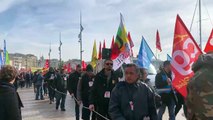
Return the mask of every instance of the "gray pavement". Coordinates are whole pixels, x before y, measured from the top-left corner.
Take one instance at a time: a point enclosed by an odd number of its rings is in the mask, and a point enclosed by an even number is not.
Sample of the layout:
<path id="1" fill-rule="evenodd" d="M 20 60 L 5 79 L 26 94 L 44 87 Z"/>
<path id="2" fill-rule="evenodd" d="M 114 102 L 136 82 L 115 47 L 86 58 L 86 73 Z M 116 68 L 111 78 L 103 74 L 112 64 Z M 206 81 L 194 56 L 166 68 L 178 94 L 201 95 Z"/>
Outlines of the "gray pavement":
<path id="1" fill-rule="evenodd" d="M 55 103 L 51 104 L 49 104 L 49 101 L 47 96 L 45 96 L 45 100 L 35 100 L 35 96 L 33 92 L 33 89 L 27 89 L 23 88 L 25 89 L 18 89 L 20 96 L 24 105 L 24 108 L 22 108 L 22 116 L 23 120 L 75 120 L 74 104 L 74 100 L 72 99 L 70 95 L 67 95 L 66 102 L 66 111 L 64 112 L 63 113 L 60 109 L 58 110 L 55 109 Z M 183 114 L 183 111 L 180 111 L 176 118 L 178 120 L 185 120 L 185 119 L 182 114 Z M 168 120 L 168 112 L 166 111 L 164 115 L 164 116 L 163 120 Z"/>

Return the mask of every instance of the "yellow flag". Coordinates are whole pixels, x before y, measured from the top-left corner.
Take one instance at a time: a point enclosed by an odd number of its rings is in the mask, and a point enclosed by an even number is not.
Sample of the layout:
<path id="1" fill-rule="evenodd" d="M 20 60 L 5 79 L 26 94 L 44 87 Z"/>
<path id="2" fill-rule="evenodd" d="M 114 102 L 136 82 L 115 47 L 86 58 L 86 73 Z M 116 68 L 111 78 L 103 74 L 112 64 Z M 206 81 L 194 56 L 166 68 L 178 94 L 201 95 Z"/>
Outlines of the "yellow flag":
<path id="1" fill-rule="evenodd" d="M 98 58 L 97 55 L 96 42 L 95 40 L 94 42 L 93 49 L 91 61 L 91 66 L 92 64 L 93 68 L 95 68 L 97 63 Z"/>

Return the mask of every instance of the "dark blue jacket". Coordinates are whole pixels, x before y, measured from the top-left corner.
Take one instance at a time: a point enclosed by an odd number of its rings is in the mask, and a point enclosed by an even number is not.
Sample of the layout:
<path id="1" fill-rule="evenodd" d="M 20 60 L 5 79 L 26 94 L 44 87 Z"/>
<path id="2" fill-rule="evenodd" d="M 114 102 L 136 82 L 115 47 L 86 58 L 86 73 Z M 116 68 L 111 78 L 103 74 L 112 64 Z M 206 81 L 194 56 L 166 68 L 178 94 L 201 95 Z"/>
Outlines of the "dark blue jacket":
<path id="1" fill-rule="evenodd" d="M 112 120 L 142 120 L 146 117 L 149 117 L 150 119 L 151 120 L 157 120 L 157 114 L 155 105 L 154 100 L 154 94 L 152 91 L 146 84 L 139 81 L 133 84 L 129 84 L 123 81 L 121 82 L 119 82 L 113 90 L 111 96 L 109 106 L 109 113 Z M 133 107 L 131 107 L 130 102 L 131 102 Z"/>
<path id="2" fill-rule="evenodd" d="M 39 74 L 35 82 L 35 85 L 38 86 L 43 85 L 44 80 L 44 76 L 43 78 L 42 74 Z"/>

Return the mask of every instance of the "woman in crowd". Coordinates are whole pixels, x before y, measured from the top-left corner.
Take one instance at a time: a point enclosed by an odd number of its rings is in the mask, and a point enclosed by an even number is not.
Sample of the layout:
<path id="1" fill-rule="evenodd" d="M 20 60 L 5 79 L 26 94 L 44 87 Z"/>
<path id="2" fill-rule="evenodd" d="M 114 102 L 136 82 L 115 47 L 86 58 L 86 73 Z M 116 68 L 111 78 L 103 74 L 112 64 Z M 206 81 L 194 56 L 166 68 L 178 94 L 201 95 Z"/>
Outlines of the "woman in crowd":
<path id="1" fill-rule="evenodd" d="M 17 73 L 16 69 L 13 67 L 9 65 L 6 65 L 5 67 L 4 65 L 0 71 L 0 107 L 0 120 L 20 120 L 22 119 L 21 115 L 21 111 L 20 107 L 23 107 L 22 103 L 18 94 L 15 89 L 14 85 L 13 84 L 15 80 Z"/>

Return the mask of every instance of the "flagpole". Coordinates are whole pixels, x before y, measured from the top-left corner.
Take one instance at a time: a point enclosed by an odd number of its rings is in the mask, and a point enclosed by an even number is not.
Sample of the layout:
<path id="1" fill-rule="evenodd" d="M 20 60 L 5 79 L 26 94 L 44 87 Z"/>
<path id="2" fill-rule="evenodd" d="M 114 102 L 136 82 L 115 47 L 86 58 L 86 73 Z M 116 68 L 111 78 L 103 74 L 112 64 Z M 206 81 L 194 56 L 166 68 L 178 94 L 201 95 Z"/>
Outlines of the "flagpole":
<path id="1" fill-rule="evenodd" d="M 202 49 L 202 34 L 201 21 L 201 0 L 199 0 L 199 32 L 200 46 L 201 51 Z"/>
<path id="2" fill-rule="evenodd" d="M 59 61 L 61 65 L 61 31 L 59 34 Z"/>
<path id="3" fill-rule="evenodd" d="M 83 52 L 82 47 L 82 33 L 83 29 L 82 22 L 82 16 L 80 11 L 80 32 L 78 38 L 79 36 L 80 49 L 80 60 L 81 62 L 80 63 L 82 67 L 82 56 Z"/>
<path id="4" fill-rule="evenodd" d="M 51 64 L 50 60 L 51 56 L 51 42 L 50 40 L 49 52 L 48 56 L 49 54 L 49 64 L 51 67 L 50 63 Z"/>

